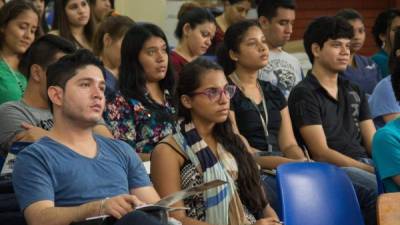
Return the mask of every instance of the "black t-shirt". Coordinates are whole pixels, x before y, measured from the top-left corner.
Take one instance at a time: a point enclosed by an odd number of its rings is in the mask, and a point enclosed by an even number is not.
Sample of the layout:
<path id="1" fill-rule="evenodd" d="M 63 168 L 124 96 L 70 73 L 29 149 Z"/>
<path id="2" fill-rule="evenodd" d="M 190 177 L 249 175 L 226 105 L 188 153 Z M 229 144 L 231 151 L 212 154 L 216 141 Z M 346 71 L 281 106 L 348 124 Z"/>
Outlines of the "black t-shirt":
<path id="1" fill-rule="evenodd" d="M 280 90 L 269 82 L 259 81 L 265 97 L 268 114 L 268 123 L 267 127 L 269 135 L 268 142 L 267 142 L 264 129 L 261 120 L 259 112 L 261 112 L 264 119 L 265 115 L 262 102 L 258 106 L 258 110 L 249 98 L 246 97 L 238 87 L 235 94 L 231 100 L 231 108 L 235 113 L 237 126 L 240 132 L 248 141 L 251 146 L 263 151 L 268 151 L 268 144 L 272 145 L 273 151 L 279 151 L 279 147 L 277 139 L 281 123 L 281 116 L 280 111 L 287 106 L 286 100 Z M 232 81 L 228 81 L 232 84 Z"/>
<path id="2" fill-rule="evenodd" d="M 327 143 L 330 148 L 354 159 L 364 158 L 368 157 L 366 150 L 362 145 L 362 137 L 360 129 L 360 122 L 371 118 L 368 106 L 368 102 L 364 93 L 355 85 L 338 76 L 338 100 L 332 98 L 322 86 L 313 74 L 309 72 L 305 79 L 298 84 L 291 92 L 288 102 L 290 114 L 296 137 L 299 144 L 305 144 L 299 132 L 299 128 L 308 125 L 322 125 L 324 131 L 327 139 Z"/>

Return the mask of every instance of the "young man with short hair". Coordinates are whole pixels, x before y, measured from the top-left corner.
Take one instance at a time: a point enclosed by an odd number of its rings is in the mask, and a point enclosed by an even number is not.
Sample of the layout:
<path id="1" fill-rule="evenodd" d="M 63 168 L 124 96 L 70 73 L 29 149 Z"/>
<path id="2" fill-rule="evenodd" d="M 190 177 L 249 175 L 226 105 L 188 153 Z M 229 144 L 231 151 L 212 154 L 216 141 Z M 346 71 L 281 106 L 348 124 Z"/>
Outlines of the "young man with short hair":
<path id="1" fill-rule="evenodd" d="M 54 35 L 49 34 L 40 38 L 34 42 L 23 56 L 21 60 L 20 67 L 21 72 L 27 76 L 29 80 L 23 98 L 18 101 L 14 101 L 5 103 L 0 106 L 0 124 L 2 124 L 0 131 L 0 148 L 2 152 L 7 152 L 12 144 L 19 141 L 29 142 L 33 142 L 48 134 L 48 130 L 52 129 L 53 123 L 53 117 L 48 107 L 46 72 L 48 66 L 53 63 L 66 54 L 70 54 L 76 51 L 75 46 L 69 41 Z M 96 128 L 98 130 L 105 130 L 105 132 L 98 132 L 111 138 L 111 134 L 104 125 L 99 124 Z"/>
<path id="2" fill-rule="evenodd" d="M 306 52 L 313 66 L 306 77 L 291 92 L 288 103 L 296 137 L 300 143 L 306 146 L 314 160 L 331 163 L 344 168 L 348 174 L 356 188 L 360 203 L 364 212 L 367 224 L 376 224 L 375 213 L 375 205 L 377 188 L 372 161 L 369 157 L 371 153 L 371 143 L 375 130 L 370 114 L 366 97 L 359 87 L 341 78 L 338 73 L 346 69 L 350 59 L 350 41 L 354 35 L 352 26 L 343 19 L 335 17 L 322 17 L 313 21 L 308 27 L 304 35 L 304 44 Z M 357 184 L 363 188 L 357 190 Z"/>
<path id="3" fill-rule="evenodd" d="M 257 7 L 258 20 L 265 36 L 269 49 L 269 64 L 259 71 L 259 78 L 262 80 L 268 81 L 279 87 L 287 99 L 290 92 L 295 85 L 303 79 L 303 73 L 298 59 L 283 50 L 282 48 L 290 39 L 293 29 L 295 17 L 295 2 L 292 0 L 262 0 Z"/>
<path id="4" fill-rule="evenodd" d="M 105 104 L 105 82 L 100 62 L 87 50 L 82 49 L 73 54 L 65 56 L 56 63 L 49 66 L 47 73 L 47 81 L 49 104 L 53 114 L 54 125 L 47 136 L 32 144 L 20 152 L 17 158 L 13 174 L 13 183 L 19 204 L 29 225 L 64 224 L 84 220 L 85 218 L 107 214 L 119 219 L 131 213 L 138 205 L 158 201 L 159 197 L 152 185 L 144 167 L 138 156 L 132 148 L 124 142 L 107 138 L 93 134 L 93 127 L 101 120 Z"/>

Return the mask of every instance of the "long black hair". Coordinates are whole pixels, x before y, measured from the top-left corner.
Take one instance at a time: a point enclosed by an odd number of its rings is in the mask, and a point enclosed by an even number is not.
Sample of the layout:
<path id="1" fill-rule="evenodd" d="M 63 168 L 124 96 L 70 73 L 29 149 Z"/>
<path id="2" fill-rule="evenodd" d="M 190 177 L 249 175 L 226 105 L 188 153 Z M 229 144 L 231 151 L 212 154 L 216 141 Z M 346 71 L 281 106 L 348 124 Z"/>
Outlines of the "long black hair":
<path id="1" fill-rule="evenodd" d="M 168 62 L 166 76 L 158 82 L 162 91 L 168 90 L 172 94 L 174 83 L 174 78 L 173 69 L 170 62 L 169 53 L 169 47 L 167 39 L 163 31 L 156 25 L 148 23 L 140 23 L 132 26 L 126 33 L 121 46 L 121 62 L 119 70 L 119 85 L 121 93 L 125 99 L 133 98 L 141 102 L 145 105 L 149 103 L 145 96 L 147 92 L 146 85 L 146 76 L 144 72 L 144 69 L 139 60 L 139 54 L 143 47 L 146 41 L 153 37 L 158 37 L 164 40 L 167 46 Z"/>
<path id="2" fill-rule="evenodd" d="M 180 41 L 183 37 L 183 28 L 185 24 L 189 24 L 192 29 L 195 29 L 197 26 L 202 24 L 206 22 L 216 23 L 214 15 L 212 14 L 210 10 L 203 8 L 198 7 L 194 7 L 192 8 L 188 8 L 187 11 L 183 10 L 180 10 L 178 18 L 178 22 L 175 31 L 175 35 Z"/>
<path id="3" fill-rule="evenodd" d="M 80 47 L 84 47 L 82 45 L 73 35 L 70 28 L 69 21 L 68 17 L 65 10 L 67 5 L 70 0 L 55 0 L 54 9 L 54 18 L 53 22 L 52 27 L 53 30 L 57 30 L 59 31 L 59 35 L 71 41 L 76 44 Z M 91 44 L 92 39 L 95 31 L 95 26 L 93 17 L 93 13 L 94 12 L 90 11 L 89 20 L 87 24 L 85 25 L 84 30 L 84 35 L 88 42 Z M 88 1 L 87 4 L 89 4 Z"/>
<path id="4" fill-rule="evenodd" d="M 261 212 L 266 207 L 267 203 L 260 181 L 260 174 L 256 163 L 251 154 L 247 150 L 244 144 L 239 136 L 233 132 L 232 124 L 228 118 L 227 120 L 221 123 L 217 123 L 214 127 L 212 133 L 217 142 L 223 145 L 226 150 L 234 156 L 238 166 L 238 181 L 237 179 L 238 190 L 241 200 L 246 207 L 254 214 Z M 193 91 L 199 87 L 201 82 L 202 77 L 208 70 L 223 70 L 219 65 L 201 57 L 185 65 L 182 70 L 176 88 L 175 96 L 178 112 L 177 111 L 178 117 L 182 118 L 187 121 L 192 121 L 190 110 L 184 107 L 179 100 L 181 95 L 191 95 Z"/>
<path id="5" fill-rule="evenodd" d="M 239 48 L 240 44 L 243 40 L 246 33 L 251 27 L 255 26 L 259 27 L 257 21 L 253 20 L 245 20 L 236 23 L 230 26 L 225 33 L 223 45 L 221 45 L 217 52 L 217 58 L 218 62 L 223 68 L 226 75 L 231 74 L 236 68 L 236 61 L 232 60 L 229 54 L 229 51 L 239 52 Z"/>

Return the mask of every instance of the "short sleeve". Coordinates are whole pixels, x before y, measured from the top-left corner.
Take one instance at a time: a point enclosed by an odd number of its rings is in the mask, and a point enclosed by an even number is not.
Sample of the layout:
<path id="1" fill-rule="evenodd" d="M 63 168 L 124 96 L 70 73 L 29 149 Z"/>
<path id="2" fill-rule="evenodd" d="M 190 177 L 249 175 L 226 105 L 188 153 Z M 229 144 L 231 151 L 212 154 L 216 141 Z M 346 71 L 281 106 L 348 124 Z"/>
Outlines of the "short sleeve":
<path id="1" fill-rule="evenodd" d="M 320 110 L 319 104 L 315 96 L 312 91 L 307 89 L 303 87 L 299 87 L 293 89 L 289 97 L 289 109 L 290 115 L 292 119 L 293 125 L 298 128 L 308 125 L 317 125 L 322 124 L 322 120 Z"/>
<path id="2" fill-rule="evenodd" d="M 280 111 L 284 109 L 287 105 L 287 102 L 285 97 L 281 90 L 277 87 L 271 84 L 269 84 L 269 88 L 264 89 L 264 96 L 268 96 L 266 97 L 272 99 L 277 106 L 279 110 Z"/>
<path id="3" fill-rule="evenodd" d="M 29 119 L 25 116 L 23 112 L 16 107 L 15 105 L 8 103 L 4 103 L 4 104 L 0 106 L 0 122 L 1 126 L 0 133 L 0 149 L 6 151 L 8 151 L 13 141 L 16 134 L 22 131 L 21 125 L 24 121 L 25 122 L 29 123 Z"/>
<path id="4" fill-rule="evenodd" d="M 400 136 L 397 136 L 390 132 L 388 132 L 383 128 L 380 130 L 378 130 L 373 139 L 373 150 L 372 154 L 374 162 L 376 165 L 380 175 L 382 179 L 385 179 L 400 174 Z"/>
<path id="5" fill-rule="evenodd" d="M 128 178 L 129 190 L 133 189 L 152 185 L 146 170 L 141 160 L 138 155 L 130 146 L 125 143 L 121 141 L 119 141 L 123 146 L 124 149 L 127 154 L 129 159 L 128 162 Z"/>
<path id="6" fill-rule="evenodd" d="M 369 105 L 372 117 L 375 118 L 382 116 L 383 116 L 394 113 L 399 113 L 400 111 L 400 107 L 398 102 L 395 97 L 390 78 L 386 78 L 380 82 L 375 88 L 372 94 L 369 98 Z"/>
<path id="7" fill-rule="evenodd" d="M 363 121 L 371 119 L 371 115 L 369 107 L 368 100 L 366 95 L 363 91 L 359 90 L 360 100 L 360 106 L 359 121 Z"/>
<path id="8" fill-rule="evenodd" d="M 14 189 L 16 194 L 19 205 L 22 211 L 27 207 L 33 203 L 44 200 L 49 200 L 54 202 L 54 190 L 52 181 L 50 175 L 46 166 L 46 161 L 39 155 L 35 155 L 35 149 L 34 144 L 26 148 L 18 154 L 15 164 L 12 178 L 13 182 Z"/>

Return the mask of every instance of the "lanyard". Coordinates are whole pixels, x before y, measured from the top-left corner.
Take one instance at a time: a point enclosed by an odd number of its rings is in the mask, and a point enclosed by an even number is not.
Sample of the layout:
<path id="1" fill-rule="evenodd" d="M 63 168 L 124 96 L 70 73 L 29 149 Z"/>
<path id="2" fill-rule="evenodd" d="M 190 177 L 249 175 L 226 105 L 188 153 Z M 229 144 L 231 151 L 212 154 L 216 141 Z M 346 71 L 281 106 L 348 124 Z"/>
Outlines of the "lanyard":
<path id="1" fill-rule="evenodd" d="M 268 152 L 272 152 L 272 146 L 269 142 L 269 138 L 268 125 L 268 113 L 265 98 L 263 91 L 258 81 L 257 82 L 257 86 L 262 98 L 262 104 L 265 116 L 265 118 L 263 117 L 261 112 L 259 109 L 258 105 L 251 99 L 246 96 L 250 101 L 256 109 L 259 115 L 264 131 L 265 136 L 268 146 Z M 229 77 L 235 85 L 239 88 L 241 92 L 245 95 L 244 88 L 241 84 L 240 86 L 240 80 L 237 75 L 236 72 L 233 72 Z"/>

